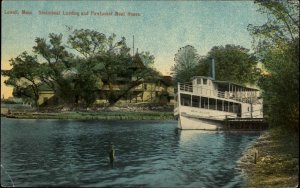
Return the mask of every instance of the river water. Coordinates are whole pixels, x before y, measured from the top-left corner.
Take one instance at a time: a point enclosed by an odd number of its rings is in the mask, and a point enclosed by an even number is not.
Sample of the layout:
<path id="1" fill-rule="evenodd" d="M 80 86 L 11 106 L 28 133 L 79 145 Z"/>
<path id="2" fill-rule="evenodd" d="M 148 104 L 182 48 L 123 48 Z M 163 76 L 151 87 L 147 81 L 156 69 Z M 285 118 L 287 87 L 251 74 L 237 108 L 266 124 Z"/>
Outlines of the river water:
<path id="1" fill-rule="evenodd" d="M 42 186 L 74 186 L 97 187 L 197 187 L 243 187 L 243 177 L 236 163 L 248 145 L 258 137 L 259 133 L 230 133 L 207 131 L 177 131 L 175 121 L 110 121 L 106 122 L 92 121 L 57 120 L 25 120 L 1 118 L 1 186 L 19 186 L 23 187 Z M 107 151 L 110 142 L 114 145 L 116 158 L 114 164 L 110 165 Z"/>

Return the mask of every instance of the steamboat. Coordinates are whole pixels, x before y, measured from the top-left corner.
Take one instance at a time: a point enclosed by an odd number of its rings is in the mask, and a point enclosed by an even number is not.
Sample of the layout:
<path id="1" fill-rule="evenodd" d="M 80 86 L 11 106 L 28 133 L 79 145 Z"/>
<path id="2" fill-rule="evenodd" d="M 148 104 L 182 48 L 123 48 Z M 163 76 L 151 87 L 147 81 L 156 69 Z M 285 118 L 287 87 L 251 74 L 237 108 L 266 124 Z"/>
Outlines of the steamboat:
<path id="1" fill-rule="evenodd" d="M 184 130 L 222 130 L 225 120 L 229 118 L 235 118 L 240 120 L 259 119 L 263 119 L 263 102 L 258 89 L 247 87 L 237 84 L 231 82 L 215 80 L 214 61 L 212 63 L 212 77 L 196 76 L 191 78 L 191 82 L 185 83 L 178 83 L 177 92 L 175 95 L 175 100 L 174 115 L 178 121 L 178 128 Z"/>

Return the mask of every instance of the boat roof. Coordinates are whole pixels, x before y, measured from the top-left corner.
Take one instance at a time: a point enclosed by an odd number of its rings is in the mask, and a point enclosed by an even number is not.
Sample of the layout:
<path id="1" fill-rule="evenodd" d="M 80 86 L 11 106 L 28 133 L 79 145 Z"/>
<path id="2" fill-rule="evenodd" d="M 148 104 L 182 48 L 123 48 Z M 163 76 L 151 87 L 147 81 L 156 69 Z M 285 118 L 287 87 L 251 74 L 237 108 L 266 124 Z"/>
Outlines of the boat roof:
<path id="1" fill-rule="evenodd" d="M 219 84 L 217 85 L 222 87 L 226 88 L 225 87 L 229 88 L 231 86 L 236 87 L 238 89 L 243 89 L 249 91 L 259 91 L 259 89 L 252 88 L 244 86 L 240 84 L 232 83 L 234 82 L 224 81 L 215 80 L 211 77 L 203 76 L 195 76 L 190 79 L 193 80 L 196 78 L 203 78 L 207 79 L 212 80 L 212 82 Z"/>
<path id="2" fill-rule="evenodd" d="M 211 77 L 203 76 L 195 76 L 191 77 L 191 80 L 194 80 L 196 78 L 204 78 L 212 80 L 215 80 Z"/>
<path id="3" fill-rule="evenodd" d="M 252 88 L 248 87 L 238 84 L 231 82 L 226 81 L 222 81 L 212 80 L 213 82 L 218 84 L 218 86 L 227 87 L 228 87 L 232 86 L 237 88 L 238 89 L 243 89 L 249 91 L 259 91 L 259 89 Z"/>

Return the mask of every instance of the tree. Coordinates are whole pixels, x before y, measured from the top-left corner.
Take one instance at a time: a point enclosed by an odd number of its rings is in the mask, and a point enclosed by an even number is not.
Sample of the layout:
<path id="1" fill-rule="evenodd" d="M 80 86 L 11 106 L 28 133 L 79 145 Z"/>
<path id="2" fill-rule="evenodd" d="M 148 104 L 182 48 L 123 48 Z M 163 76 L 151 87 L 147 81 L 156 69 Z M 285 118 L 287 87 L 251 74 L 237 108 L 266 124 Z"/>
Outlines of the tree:
<path id="1" fill-rule="evenodd" d="M 134 68 L 135 64 L 136 57 L 131 57 L 129 52 L 131 52 L 126 43 L 126 39 L 123 37 L 119 40 L 116 41 L 116 36 L 117 35 L 113 34 L 108 37 L 104 34 L 96 31 L 85 29 L 71 31 L 71 35 L 69 37 L 68 42 L 71 46 L 71 49 L 75 49 L 83 57 L 82 61 L 89 68 L 84 70 L 91 70 L 94 72 L 89 75 L 95 74 L 108 86 L 109 90 L 106 97 L 108 98 L 109 105 L 113 105 L 119 100 L 127 94 L 133 88 L 139 84 L 141 80 L 149 75 L 149 71 L 144 71 L 147 69 L 144 67 L 150 67 L 154 62 L 154 56 L 147 52 L 143 52 L 137 55 L 139 56 L 141 63 L 139 68 Z M 127 83 L 127 87 L 122 91 L 118 91 L 114 90 L 113 85 L 117 85 L 120 78 Z M 93 78 L 87 85 L 92 86 L 92 80 L 97 78 Z M 137 78 L 133 81 L 131 80 L 133 77 Z M 77 85 L 82 85 L 78 83 Z"/>
<path id="2" fill-rule="evenodd" d="M 197 70 L 196 75 L 210 76 L 211 62 L 213 57 L 215 61 L 216 79 L 217 80 L 230 81 L 235 83 L 244 85 L 247 84 L 254 84 L 257 79 L 257 71 L 256 67 L 257 63 L 256 59 L 254 55 L 249 53 L 249 49 L 240 46 L 232 45 L 228 45 L 224 46 L 215 46 L 209 51 L 207 56 L 200 58 L 199 63 L 196 68 Z"/>
<path id="3" fill-rule="evenodd" d="M 180 48 L 176 54 L 175 55 L 175 59 L 174 57 L 175 64 L 172 68 L 172 71 L 174 75 L 174 80 L 177 82 L 186 82 L 190 81 L 190 78 L 195 75 L 195 67 L 196 67 L 198 63 L 199 57 L 196 50 L 193 46 L 189 45 L 186 46 L 181 48 Z"/>
<path id="4" fill-rule="evenodd" d="M 269 124 L 274 127 L 276 126 L 289 127 L 293 130 L 299 131 L 299 48 L 299 1 L 260 1 L 255 1 L 260 7 L 259 11 L 263 14 L 268 14 L 268 19 L 266 23 L 260 26 L 249 25 L 248 28 L 253 37 L 253 42 L 256 47 L 256 55 L 263 64 L 268 73 L 267 75 L 262 75 L 259 81 L 259 85 L 263 90 L 263 98 L 268 110 L 264 112 L 268 117 Z"/>
<path id="5" fill-rule="evenodd" d="M 75 97 L 75 101 L 77 105 L 80 98 L 84 101 L 84 102 L 87 107 L 93 104 L 97 98 L 97 91 L 100 89 L 101 85 L 100 86 L 101 81 L 99 77 L 94 73 L 92 67 L 87 63 L 81 60 L 77 69 L 77 72 L 73 74 L 74 89 Z"/>
<path id="6" fill-rule="evenodd" d="M 154 63 L 154 59 L 155 59 L 154 55 L 151 55 L 150 52 L 141 52 L 140 54 L 139 52 L 139 57 L 140 57 L 143 64 L 147 67 L 152 67 Z"/>
<path id="7" fill-rule="evenodd" d="M 6 85 L 10 85 L 14 87 L 13 94 L 16 97 L 24 98 L 28 99 L 33 100 L 35 106 L 38 107 L 38 103 L 37 102 L 39 98 L 39 87 L 42 83 L 40 79 L 41 72 L 40 69 L 40 65 L 37 60 L 36 56 L 32 56 L 27 53 L 28 52 L 24 52 L 15 58 L 10 60 L 10 64 L 13 68 L 9 70 L 2 70 L 2 75 L 5 76 L 10 77 L 4 82 Z"/>
<path id="8" fill-rule="evenodd" d="M 74 56 L 66 50 L 62 42 L 63 34 L 59 34 L 49 33 L 49 43 L 46 39 L 37 37 L 35 40 L 36 44 L 33 48 L 33 52 L 39 56 L 42 62 L 45 66 L 41 67 L 43 70 L 44 74 L 41 74 L 42 80 L 44 84 L 46 84 L 55 91 L 56 95 L 57 95 L 66 102 L 74 102 L 74 94 L 72 86 L 72 80 L 63 76 L 63 72 L 72 67 L 72 62 L 74 62 Z"/>
<path id="9" fill-rule="evenodd" d="M 123 96 L 140 83 L 144 79 L 151 75 L 150 67 L 154 62 L 154 56 L 147 52 L 142 52 L 135 57 L 131 57 L 130 50 L 127 46 L 124 36 L 120 40 L 116 40 L 116 35 L 113 34 L 107 37 L 105 34 L 95 31 L 86 29 L 79 29 L 71 30 L 67 43 L 71 46 L 66 46 L 62 41 L 62 34 L 49 33 L 49 39 L 39 38 L 35 39 L 35 45 L 33 48 L 34 55 L 30 55 L 24 53 L 12 60 L 12 69 L 8 71 L 2 71 L 2 75 L 10 77 L 5 83 L 14 86 L 14 94 L 20 96 L 31 98 L 37 104 L 40 87 L 46 85 L 52 89 L 58 97 L 68 104 L 89 106 L 94 103 L 97 97 L 97 93 L 105 83 L 109 89 L 107 96 L 110 105 L 114 104 Z M 112 86 L 117 84 L 120 78 L 124 79 L 126 87 L 124 91 L 120 92 L 116 91 Z"/>
<path id="10" fill-rule="evenodd" d="M 116 42 L 116 35 L 114 34 L 108 37 L 104 34 L 96 31 L 85 29 L 76 30 L 71 31 L 71 35 L 69 37 L 68 42 L 71 46 L 71 48 L 76 50 L 80 54 L 83 56 L 83 60 L 89 69 L 95 71 L 91 74 L 96 74 L 107 84 L 109 88 L 109 92 L 107 97 L 109 102 L 110 103 L 114 102 L 116 97 L 116 93 L 114 92 L 113 85 L 119 75 L 123 75 L 126 70 L 130 61 L 129 49 L 126 44 L 126 40 L 124 37 L 120 40 Z M 92 84 L 90 83 L 87 85 L 92 86 Z M 81 66 L 82 69 L 85 66 Z"/>
<path id="11" fill-rule="evenodd" d="M 260 77 L 259 85 L 263 90 L 264 103 L 268 106 L 268 110 L 264 113 L 269 116 L 269 122 L 271 126 L 285 126 L 294 129 L 298 130 L 299 106 L 299 59 L 298 61 L 290 55 L 285 55 L 294 53 L 295 54 L 299 53 L 299 45 L 297 44 L 292 45 L 287 45 L 285 50 L 275 48 L 269 51 L 265 56 L 264 66 L 268 71 L 269 75 Z"/>
<path id="12" fill-rule="evenodd" d="M 105 53 L 110 47 L 111 51 L 114 48 L 112 42 L 115 36 L 114 34 L 108 39 L 105 34 L 93 30 L 85 29 L 77 29 L 73 30 L 69 29 L 71 33 L 68 38 L 68 42 L 71 46 L 72 49 L 76 50 L 80 54 L 86 58 L 91 57 L 97 54 Z M 110 43 L 110 46 L 107 44 Z"/>
<path id="13" fill-rule="evenodd" d="M 257 57 L 263 58 L 265 51 L 270 48 L 274 47 L 279 48 L 288 42 L 292 42 L 294 43 L 298 40 L 299 36 L 299 1 L 278 1 L 280 0 L 273 1 L 255 0 L 254 2 L 259 5 L 258 11 L 263 14 L 267 15 L 267 22 L 260 26 L 255 26 L 251 24 L 248 25 L 248 29 L 250 33 L 254 36 L 253 41 L 256 47 Z"/>

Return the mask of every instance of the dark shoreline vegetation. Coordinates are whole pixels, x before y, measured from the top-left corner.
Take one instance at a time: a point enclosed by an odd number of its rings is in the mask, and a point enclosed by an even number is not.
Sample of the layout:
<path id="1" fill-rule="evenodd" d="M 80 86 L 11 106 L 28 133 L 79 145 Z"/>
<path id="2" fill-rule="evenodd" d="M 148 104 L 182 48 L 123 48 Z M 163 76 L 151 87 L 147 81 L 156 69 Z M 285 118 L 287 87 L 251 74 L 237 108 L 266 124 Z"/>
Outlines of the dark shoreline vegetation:
<path id="1" fill-rule="evenodd" d="M 257 139 L 253 145 L 247 151 L 241 160 L 241 167 L 244 171 L 246 175 L 246 187 L 298 187 L 299 183 L 298 174 L 299 176 L 299 1 L 269 1 L 255 0 L 254 3 L 258 5 L 260 13 L 268 16 L 266 23 L 260 26 L 249 24 L 247 28 L 253 38 L 253 44 L 255 47 L 255 55 L 263 66 L 262 76 L 259 77 L 257 84 L 262 91 L 262 95 L 264 103 L 264 115 L 268 122 L 270 129 Z M 254 162 L 255 154 L 256 152 L 256 162 Z"/>
<path id="2" fill-rule="evenodd" d="M 171 112 L 70 112 L 56 113 L 58 112 L 50 113 L 35 113 L 37 112 L 31 113 L 24 113 L 20 112 L 22 113 L 15 113 L 8 115 L 5 116 L 10 118 L 25 119 L 60 119 L 81 120 L 173 120 L 174 118 L 173 113 Z"/>

